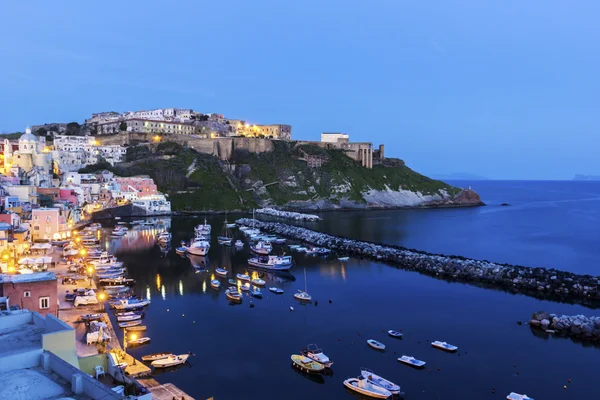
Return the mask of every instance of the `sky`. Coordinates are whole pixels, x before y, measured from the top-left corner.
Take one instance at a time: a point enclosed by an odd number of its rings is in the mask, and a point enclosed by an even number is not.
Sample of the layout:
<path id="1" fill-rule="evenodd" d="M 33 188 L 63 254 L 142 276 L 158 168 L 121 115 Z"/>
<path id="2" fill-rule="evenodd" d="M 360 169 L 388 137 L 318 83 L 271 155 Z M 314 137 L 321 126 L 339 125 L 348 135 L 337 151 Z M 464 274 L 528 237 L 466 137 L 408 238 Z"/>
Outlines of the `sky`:
<path id="1" fill-rule="evenodd" d="M 180 107 L 208 113 L 213 112 L 259 124 L 279 123 L 292 124 L 295 139 L 319 140 L 321 132 L 348 132 L 352 141 L 372 141 L 375 146 L 384 142 L 387 156 L 404 159 L 410 167 L 424 174 L 469 172 L 495 179 L 571 179 L 575 173 L 600 174 L 600 29 L 598 22 L 600 3 L 596 0 L 561 1 L 517 0 L 468 1 L 338 0 L 100 1 L 3 1 L 0 11 L 0 132 L 24 131 L 25 126 L 50 122 L 81 122 L 95 112 Z"/>

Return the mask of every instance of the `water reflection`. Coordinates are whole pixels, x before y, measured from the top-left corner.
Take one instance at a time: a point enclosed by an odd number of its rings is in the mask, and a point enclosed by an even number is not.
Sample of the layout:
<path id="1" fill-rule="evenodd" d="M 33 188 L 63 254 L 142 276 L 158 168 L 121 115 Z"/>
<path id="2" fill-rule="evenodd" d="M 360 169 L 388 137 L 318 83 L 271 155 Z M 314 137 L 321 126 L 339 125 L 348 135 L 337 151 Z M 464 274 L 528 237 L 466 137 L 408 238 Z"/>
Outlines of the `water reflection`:
<path id="1" fill-rule="evenodd" d="M 183 283 L 180 279 L 179 281 L 179 285 L 178 285 L 180 297 L 181 295 L 182 297 L 184 293 L 183 288 Z"/>
<path id="2" fill-rule="evenodd" d="M 161 295 L 163 300 L 166 300 L 166 292 L 164 284 L 161 288 Z"/>

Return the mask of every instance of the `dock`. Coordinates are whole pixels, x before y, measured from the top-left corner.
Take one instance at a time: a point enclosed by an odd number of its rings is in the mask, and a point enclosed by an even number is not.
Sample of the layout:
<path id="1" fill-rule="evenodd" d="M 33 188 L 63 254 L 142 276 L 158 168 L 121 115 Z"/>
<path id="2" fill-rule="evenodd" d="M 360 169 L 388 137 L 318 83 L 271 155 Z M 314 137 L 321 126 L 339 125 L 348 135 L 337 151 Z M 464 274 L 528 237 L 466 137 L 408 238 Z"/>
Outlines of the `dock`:
<path id="1" fill-rule="evenodd" d="M 142 385 L 152 393 L 152 398 L 160 400 L 171 400 L 175 398 L 178 399 L 194 400 L 194 398 L 189 395 L 170 383 L 165 384 L 161 384 L 153 378 L 140 378 L 142 379 L 137 379 L 138 383 Z"/>

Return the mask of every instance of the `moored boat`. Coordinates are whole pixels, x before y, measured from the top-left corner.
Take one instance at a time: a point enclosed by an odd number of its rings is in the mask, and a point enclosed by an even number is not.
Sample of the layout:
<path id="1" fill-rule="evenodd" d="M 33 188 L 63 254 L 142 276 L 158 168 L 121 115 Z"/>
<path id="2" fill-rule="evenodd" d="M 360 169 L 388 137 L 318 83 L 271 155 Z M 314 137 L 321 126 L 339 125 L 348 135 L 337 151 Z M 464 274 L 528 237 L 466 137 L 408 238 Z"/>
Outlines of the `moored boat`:
<path id="1" fill-rule="evenodd" d="M 377 375 L 371 370 L 367 368 L 361 368 L 361 376 L 369 382 L 369 383 L 387 390 L 393 394 L 400 394 L 400 386 L 382 377 Z"/>
<path id="2" fill-rule="evenodd" d="M 118 303 L 114 304 L 114 307 L 119 310 L 124 310 L 137 308 L 141 308 L 150 304 L 150 300 L 143 300 L 128 299 L 124 300 L 120 300 Z"/>
<path id="3" fill-rule="evenodd" d="M 138 314 L 133 314 L 129 315 L 117 316 L 117 321 L 120 322 L 132 321 L 136 320 L 140 320 L 142 317 L 142 315 Z"/>
<path id="4" fill-rule="evenodd" d="M 513 392 L 512 392 L 506 397 L 507 399 L 508 400 L 535 400 L 525 394 L 520 394 Z"/>
<path id="5" fill-rule="evenodd" d="M 437 341 L 435 341 L 431 343 L 432 346 L 441 350 L 449 352 L 454 352 L 458 350 L 458 347 L 445 342 Z"/>
<path id="6" fill-rule="evenodd" d="M 269 287 L 269 291 L 271 291 L 273 293 L 278 294 L 282 294 L 284 293 L 283 289 L 278 288 L 274 287 Z"/>
<path id="7" fill-rule="evenodd" d="M 128 331 L 144 331 L 148 328 L 146 326 L 142 325 L 135 325 L 127 328 Z"/>
<path id="8" fill-rule="evenodd" d="M 186 362 L 190 355 L 188 354 L 183 354 L 179 355 L 172 355 L 165 358 L 153 361 L 151 365 L 156 368 L 166 368 L 175 366 L 183 364 Z"/>
<path id="9" fill-rule="evenodd" d="M 127 346 L 136 346 L 148 343 L 152 340 L 148 337 L 141 337 L 141 338 L 129 340 L 127 342 Z"/>
<path id="10" fill-rule="evenodd" d="M 270 242 L 266 242 L 260 241 L 254 245 L 250 246 L 251 251 L 252 251 L 257 254 L 262 255 L 266 255 L 270 254 L 272 250 L 272 246 Z"/>
<path id="11" fill-rule="evenodd" d="M 239 274 L 239 273 L 236 275 L 237 279 L 244 281 L 249 281 L 251 280 L 250 276 L 249 276 L 245 274 Z"/>
<path id="12" fill-rule="evenodd" d="M 163 353 L 158 352 L 160 353 L 154 353 L 142 356 L 142 361 L 154 361 L 164 359 L 174 355 L 173 353 L 167 352 L 161 352 Z"/>
<path id="13" fill-rule="evenodd" d="M 252 290 L 251 294 L 252 294 L 253 297 L 258 298 L 262 298 L 262 293 L 259 288 Z"/>
<path id="14" fill-rule="evenodd" d="M 102 320 L 103 318 L 103 314 L 98 313 L 96 314 L 87 314 L 83 315 L 80 317 L 82 321 L 88 322 Z"/>
<path id="15" fill-rule="evenodd" d="M 400 332 L 393 330 L 388 330 L 389 337 L 390 336 L 396 338 L 402 338 L 403 336 L 404 335 Z"/>
<path id="16" fill-rule="evenodd" d="M 257 278 L 253 279 L 252 279 L 251 283 L 256 286 L 264 286 L 266 283 L 263 279 Z"/>
<path id="17" fill-rule="evenodd" d="M 372 348 L 379 350 L 385 350 L 386 346 L 382 343 L 373 339 L 368 339 L 367 342 Z"/>
<path id="18" fill-rule="evenodd" d="M 230 301 L 235 302 L 241 302 L 242 300 L 242 296 L 240 292 L 238 291 L 237 287 L 230 287 L 225 291 L 226 296 Z"/>
<path id="19" fill-rule="evenodd" d="M 244 247 L 244 243 L 240 240 L 236 240 L 236 242 L 234 244 L 236 248 L 240 248 Z"/>
<path id="20" fill-rule="evenodd" d="M 338 261 L 344 262 L 349 261 L 350 257 L 345 256 L 347 257 L 338 257 Z"/>
<path id="21" fill-rule="evenodd" d="M 309 344 L 306 349 L 302 349 L 302 355 L 315 361 L 323 365 L 324 367 L 329 368 L 333 365 L 333 361 L 327 356 L 323 352 L 316 344 Z"/>
<path id="22" fill-rule="evenodd" d="M 225 277 L 227 276 L 228 272 L 226 269 L 220 268 L 216 268 L 215 271 L 216 274 L 220 276 Z"/>
<path id="23" fill-rule="evenodd" d="M 119 328 L 126 328 L 128 329 L 137 325 L 141 325 L 142 321 L 143 320 L 140 319 L 136 320 L 118 323 Z"/>
<path id="24" fill-rule="evenodd" d="M 246 291 L 246 292 L 250 291 L 250 287 L 251 288 L 249 284 L 247 283 L 242 285 L 241 284 L 240 288 L 242 291 Z"/>
<path id="25" fill-rule="evenodd" d="M 307 269 L 304 269 L 304 273 L 305 287 L 304 291 L 300 290 L 298 290 L 298 292 L 294 294 L 294 298 L 295 298 L 300 301 L 305 302 L 310 302 L 312 299 L 312 297 L 307 291 L 306 270 Z"/>
<path id="26" fill-rule="evenodd" d="M 413 358 L 415 357 L 403 355 L 402 357 L 398 358 L 398 362 L 399 361 L 407 365 L 417 368 L 421 368 L 425 366 L 426 362 Z"/>
<path id="27" fill-rule="evenodd" d="M 212 286 L 215 290 L 219 290 L 221 287 L 221 282 L 219 280 L 215 279 L 211 280 L 211 288 Z"/>
<path id="28" fill-rule="evenodd" d="M 203 237 L 197 237 L 191 242 L 189 246 L 183 246 L 187 253 L 194 255 L 205 256 L 208 252 L 210 248 L 210 243 Z"/>
<path id="29" fill-rule="evenodd" d="M 254 267 L 263 269 L 268 270 L 274 270 L 285 271 L 290 269 L 293 264 L 293 260 L 291 256 L 272 256 L 260 255 L 256 257 L 252 257 L 248 260 L 248 264 Z"/>
<path id="30" fill-rule="evenodd" d="M 325 367 L 322 364 L 302 355 L 294 354 L 290 356 L 294 366 L 305 372 L 310 373 L 319 373 L 323 371 Z"/>
<path id="31" fill-rule="evenodd" d="M 369 382 L 365 379 L 357 378 L 350 378 L 343 381 L 344 385 L 348 388 L 363 395 L 370 397 L 384 399 L 389 397 L 393 394 L 386 389 L 380 387 L 373 384 Z"/>

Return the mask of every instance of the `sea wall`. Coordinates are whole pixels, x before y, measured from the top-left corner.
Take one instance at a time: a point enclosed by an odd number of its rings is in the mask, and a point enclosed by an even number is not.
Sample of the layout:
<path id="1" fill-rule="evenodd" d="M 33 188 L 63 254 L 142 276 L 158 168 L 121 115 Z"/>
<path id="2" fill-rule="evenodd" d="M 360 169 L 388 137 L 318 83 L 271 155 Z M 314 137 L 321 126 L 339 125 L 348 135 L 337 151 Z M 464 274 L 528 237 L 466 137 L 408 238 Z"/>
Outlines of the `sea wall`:
<path id="1" fill-rule="evenodd" d="M 595 306 L 600 305 L 600 293 L 598 289 L 600 277 L 587 275 L 580 275 L 560 270 L 520 266 L 470 259 L 462 257 L 430 254 L 397 246 L 383 245 L 325 234 L 308 229 L 275 222 L 255 221 L 255 227 L 273 233 L 309 243 L 316 246 L 329 248 L 339 254 L 372 259 L 397 265 L 404 269 L 417 271 L 432 276 L 480 285 L 487 285 L 500 288 L 517 293 L 522 293 L 536 297 L 582 303 Z M 244 225 L 252 225 L 252 219 L 243 218 L 235 222 Z"/>
<path id="2" fill-rule="evenodd" d="M 294 220 L 301 221 L 306 221 L 311 222 L 318 221 L 322 218 L 316 215 L 296 212 L 277 210 L 272 208 L 262 208 L 254 211 L 258 214 L 261 214 L 273 216 L 281 218 Z"/>
<path id="3" fill-rule="evenodd" d="M 543 311 L 540 311 L 533 314 L 529 324 L 532 329 L 540 329 L 546 332 L 553 332 L 560 336 L 564 336 L 591 341 L 600 341 L 600 317 L 586 317 L 582 315 L 571 316 L 551 314 Z"/>

